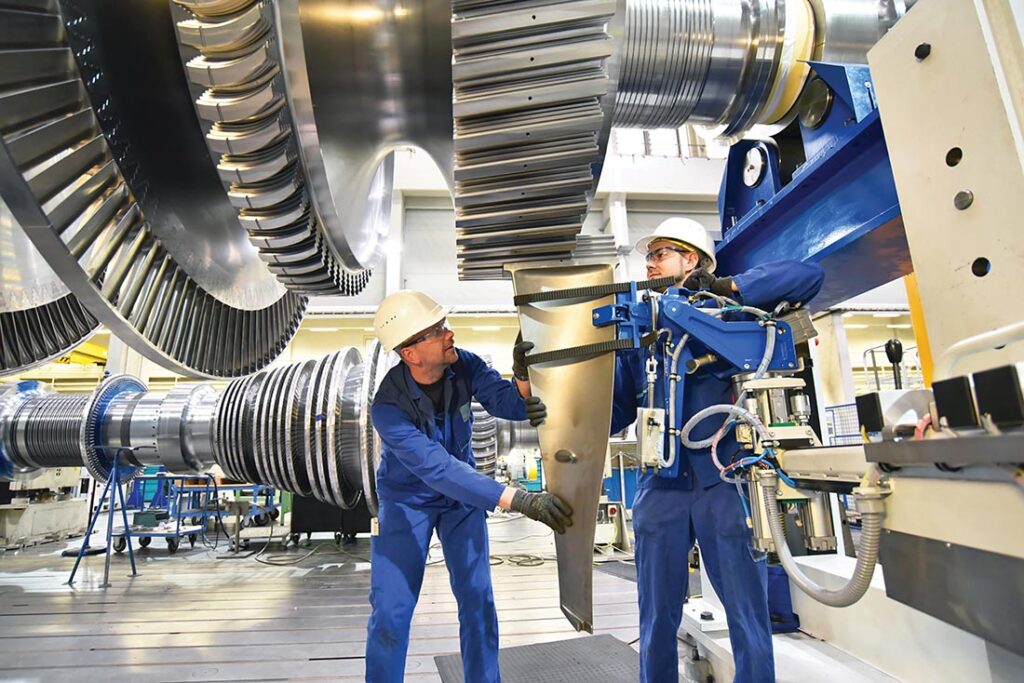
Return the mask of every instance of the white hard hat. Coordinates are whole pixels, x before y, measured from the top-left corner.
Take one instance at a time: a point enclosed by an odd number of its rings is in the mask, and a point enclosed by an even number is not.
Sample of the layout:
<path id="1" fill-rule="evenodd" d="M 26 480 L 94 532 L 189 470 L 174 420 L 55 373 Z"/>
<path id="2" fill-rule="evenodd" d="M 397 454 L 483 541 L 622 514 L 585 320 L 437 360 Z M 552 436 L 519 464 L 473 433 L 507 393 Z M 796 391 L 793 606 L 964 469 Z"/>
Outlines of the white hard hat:
<path id="1" fill-rule="evenodd" d="M 442 321 L 448 315 L 448 309 L 440 305 L 422 292 L 411 290 L 400 290 L 386 297 L 378 307 L 374 321 L 375 332 L 382 346 L 389 351 L 394 350 L 410 338 Z"/>
<path id="2" fill-rule="evenodd" d="M 717 266 L 717 262 L 714 253 L 714 242 L 705 227 L 693 219 L 678 217 L 672 217 L 662 222 L 650 236 L 638 240 L 635 247 L 638 252 L 645 255 L 649 252 L 649 244 L 659 240 L 667 240 L 682 243 L 691 247 L 710 260 L 710 265 L 706 270 L 713 273 Z"/>

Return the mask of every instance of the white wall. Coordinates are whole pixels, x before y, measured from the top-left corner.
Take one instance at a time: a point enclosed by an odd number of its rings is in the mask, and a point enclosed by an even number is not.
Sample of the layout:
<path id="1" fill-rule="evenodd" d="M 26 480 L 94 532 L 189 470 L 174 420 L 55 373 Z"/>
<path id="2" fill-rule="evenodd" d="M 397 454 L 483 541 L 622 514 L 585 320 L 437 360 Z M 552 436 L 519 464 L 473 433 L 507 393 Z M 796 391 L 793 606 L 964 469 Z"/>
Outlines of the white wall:
<path id="1" fill-rule="evenodd" d="M 406 210 L 403 251 L 402 287 L 423 291 L 446 305 L 468 307 L 511 307 L 512 297 L 512 287 L 510 281 L 462 281 L 458 280 L 455 239 L 454 214 L 450 209 L 443 210 L 410 208 Z"/>
<path id="2" fill-rule="evenodd" d="M 889 307 L 905 309 L 908 307 L 907 291 L 902 277 L 838 304 L 832 308 L 843 309 L 855 309 L 865 307 Z"/>

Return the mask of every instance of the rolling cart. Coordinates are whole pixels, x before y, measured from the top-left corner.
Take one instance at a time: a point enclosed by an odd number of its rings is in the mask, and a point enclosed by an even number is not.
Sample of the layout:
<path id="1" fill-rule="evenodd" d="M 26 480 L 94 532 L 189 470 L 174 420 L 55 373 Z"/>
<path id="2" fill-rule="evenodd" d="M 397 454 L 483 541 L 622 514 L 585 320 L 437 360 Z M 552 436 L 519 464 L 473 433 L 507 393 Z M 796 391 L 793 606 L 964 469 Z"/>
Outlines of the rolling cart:
<path id="1" fill-rule="evenodd" d="M 175 553 L 180 546 L 182 539 L 187 539 L 193 548 L 197 539 L 205 530 L 206 514 L 213 499 L 215 489 L 212 476 L 206 475 L 206 483 L 202 486 L 186 486 L 185 482 L 196 478 L 196 475 L 176 475 L 165 473 L 160 473 L 153 475 L 142 475 L 134 478 L 133 482 L 158 481 L 158 487 L 166 491 L 167 510 L 150 505 L 139 510 L 136 518 L 151 512 L 155 523 L 158 515 L 166 514 L 166 519 L 162 523 L 149 526 L 136 524 L 116 535 L 113 541 L 113 549 L 118 552 L 124 551 L 128 544 L 128 538 L 137 538 L 139 546 L 144 548 L 149 546 L 154 538 L 164 538 L 169 554 Z M 203 515 L 197 519 L 189 505 L 189 488 L 201 496 Z"/>

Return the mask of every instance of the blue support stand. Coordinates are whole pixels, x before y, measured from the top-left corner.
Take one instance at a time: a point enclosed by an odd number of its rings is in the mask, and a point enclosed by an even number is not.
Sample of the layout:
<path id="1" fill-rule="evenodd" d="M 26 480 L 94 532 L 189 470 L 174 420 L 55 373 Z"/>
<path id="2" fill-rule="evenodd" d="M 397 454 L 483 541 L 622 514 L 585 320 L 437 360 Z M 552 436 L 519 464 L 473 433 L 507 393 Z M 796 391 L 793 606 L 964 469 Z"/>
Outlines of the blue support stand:
<path id="1" fill-rule="evenodd" d="M 102 513 L 102 506 L 109 493 L 110 498 L 106 536 L 105 562 L 103 588 L 110 587 L 109 579 L 110 561 L 112 549 L 112 536 L 116 503 L 119 498 L 121 502 L 121 510 L 127 546 L 132 569 L 132 576 L 138 576 L 135 562 L 128 520 L 119 464 L 120 451 L 113 458 L 110 474 L 107 479 L 103 493 L 99 499 L 69 578 L 67 585 L 73 585 L 74 578 L 82 558 L 86 553 L 89 541 L 99 517 Z"/>

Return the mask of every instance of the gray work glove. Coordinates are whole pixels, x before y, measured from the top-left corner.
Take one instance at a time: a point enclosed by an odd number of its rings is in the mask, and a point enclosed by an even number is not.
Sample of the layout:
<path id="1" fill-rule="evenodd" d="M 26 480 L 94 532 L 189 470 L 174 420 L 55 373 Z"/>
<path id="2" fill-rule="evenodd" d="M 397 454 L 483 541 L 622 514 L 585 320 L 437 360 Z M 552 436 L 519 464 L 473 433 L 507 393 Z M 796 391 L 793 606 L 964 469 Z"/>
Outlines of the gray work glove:
<path id="1" fill-rule="evenodd" d="M 526 413 L 531 426 L 536 427 L 543 423 L 547 415 L 547 411 L 546 406 L 540 398 L 536 396 L 532 396 L 525 399 Z"/>
<path id="2" fill-rule="evenodd" d="M 683 287 L 692 291 L 706 290 L 717 295 L 731 298 L 736 294 L 732 289 L 733 281 L 731 277 L 725 277 L 719 278 L 708 272 L 702 268 L 695 268 L 683 282 Z"/>
<path id="3" fill-rule="evenodd" d="M 531 519 L 543 523 L 559 534 L 563 534 L 567 527 L 572 526 L 572 508 L 563 500 L 555 495 L 547 493 L 531 493 L 521 490 L 516 490 L 511 503 L 511 509 L 522 514 Z"/>
<path id="4" fill-rule="evenodd" d="M 523 341 L 521 330 L 517 337 L 513 350 L 513 360 L 512 373 L 515 378 L 521 381 L 529 381 L 529 376 L 527 368 L 526 359 L 528 352 L 534 348 L 534 343 Z"/>

